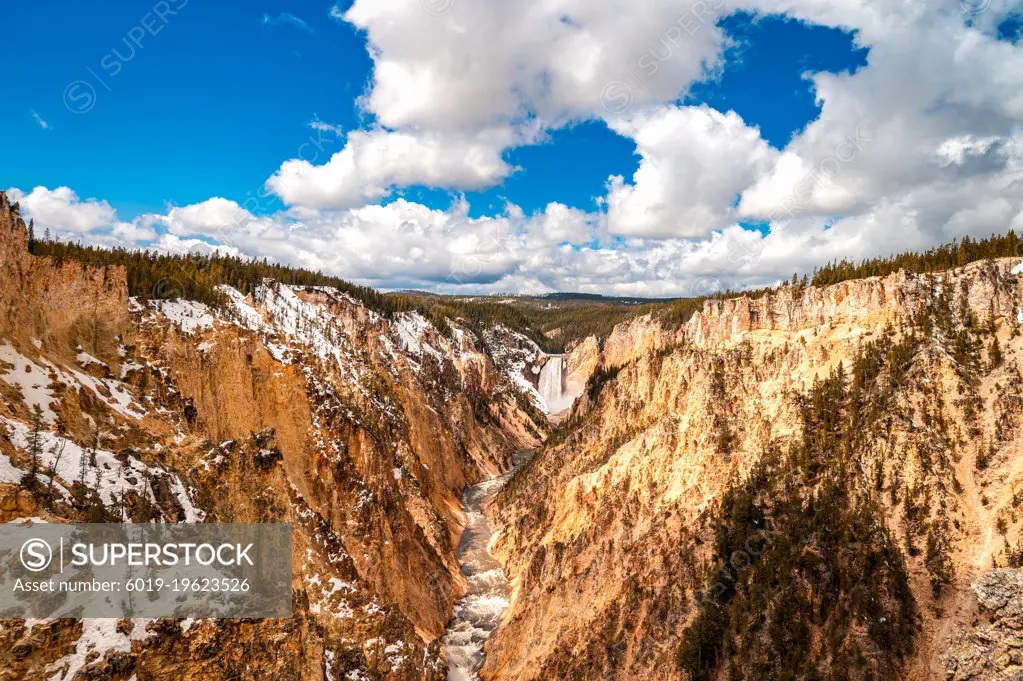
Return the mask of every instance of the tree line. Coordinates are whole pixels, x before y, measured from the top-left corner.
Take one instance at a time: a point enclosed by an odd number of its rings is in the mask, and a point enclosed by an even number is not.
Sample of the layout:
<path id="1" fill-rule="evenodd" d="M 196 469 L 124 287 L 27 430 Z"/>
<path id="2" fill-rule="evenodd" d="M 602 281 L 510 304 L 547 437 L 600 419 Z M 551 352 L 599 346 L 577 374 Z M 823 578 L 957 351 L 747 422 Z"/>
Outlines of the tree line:
<path id="1" fill-rule="evenodd" d="M 913 274 L 923 274 L 958 268 L 977 261 L 1021 255 L 1023 244 L 1014 231 L 1010 230 L 1006 235 L 993 235 L 984 239 L 963 238 L 921 253 L 909 252 L 896 255 L 861 260 L 858 264 L 845 259 L 836 261 L 815 270 L 811 282 L 813 286 L 825 286 L 849 280 L 893 274 L 903 269 Z"/>

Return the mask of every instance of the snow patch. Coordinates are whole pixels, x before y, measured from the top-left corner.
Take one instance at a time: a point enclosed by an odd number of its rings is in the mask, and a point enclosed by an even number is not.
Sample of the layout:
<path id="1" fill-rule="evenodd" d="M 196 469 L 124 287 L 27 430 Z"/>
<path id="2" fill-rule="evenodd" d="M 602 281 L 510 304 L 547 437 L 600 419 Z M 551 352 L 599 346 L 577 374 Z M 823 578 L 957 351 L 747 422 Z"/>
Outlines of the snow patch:
<path id="1" fill-rule="evenodd" d="M 445 357 L 423 339 L 429 330 L 433 330 L 433 326 L 418 312 L 407 312 L 396 315 L 393 325 L 394 330 L 397 334 L 400 342 L 407 352 L 420 357 L 425 353 L 440 359 Z"/>
<path id="2" fill-rule="evenodd" d="M 12 346 L 6 343 L 0 345 L 0 362 L 13 365 L 13 368 L 0 374 L 0 379 L 7 383 L 20 389 L 26 405 L 32 408 L 39 407 L 44 421 L 49 424 L 55 423 L 57 414 L 50 408 L 54 398 L 50 386 L 53 380 L 50 371 L 20 353 Z"/>
<path id="3" fill-rule="evenodd" d="M 58 478 L 68 485 L 75 481 L 81 481 L 97 492 L 104 504 L 111 505 L 127 491 L 132 490 L 144 497 L 156 501 L 148 483 L 154 476 L 167 474 L 161 469 L 148 466 L 138 459 L 129 455 L 125 465 L 109 451 L 97 449 L 93 453 L 85 450 L 77 444 L 52 432 L 40 431 L 39 435 L 39 465 L 42 470 L 52 470 Z M 10 442 L 18 449 L 28 452 L 32 435 L 31 429 L 25 424 L 0 416 L 0 427 L 5 428 Z M 200 522 L 203 515 L 193 505 L 183 485 L 177 476 L 171 476 L 171 488 L 189 523 Z M 18 471 L 5 456 L 8 469 L 4 474 L 0 460 L 0 474 L 10 476 Z M 83 468 L 85 472 L 84 481 L 81 480 Z M 64 489 L 56 485 L 55 489 Z"/>
<path id="4" fill-rule="evenodd" d="M 215 318 L 210 308 L 203 303 L 182 299 L 175 300 L 155 300 L 150 302 L 156 311 L 164 316 L 181 329 L 185 333 L 191 335 L 197 331 L 212 328 L 214 324 Z"/>
<path id="5" fill-rule="evenodd" d="M 79 351 L 76 356 L 76 360 L 81 366 L 86 367 L 92 364 L 95 364 L 105 368 L 109 368 L 106 363 L 79 349 Z"/>
<path id="6" fill-rule="evenodd" d="M 146 631 L 146 625 L 152 620 L 141 618 L 133 619 L 133 630 L 127 635 L 117 631 L 118 620 L 112 618 L 82 619 L 83 626 L 82 633 L 73 652 L 48 666 L 46 672 L 57 672 L 50 677 L 50 681 L 71 681 L 75 676 L 88 662 L 91 652 L 99 653 L 99 657 L 103 657 L 107 651 L 122 652 L 130 652 L 133 640 L 143 641 L 154 634 Z"/>
<path id="7" fill-rule="evenodd" d="M 227 297 L 229 305 L 228 314 L 236 324 L 253 331 L 261 332 L 265 330 L 266 325 L 260 313 L 248 303 L 244 295 L 232 287 L 223 284 L 217 289 Z"/>

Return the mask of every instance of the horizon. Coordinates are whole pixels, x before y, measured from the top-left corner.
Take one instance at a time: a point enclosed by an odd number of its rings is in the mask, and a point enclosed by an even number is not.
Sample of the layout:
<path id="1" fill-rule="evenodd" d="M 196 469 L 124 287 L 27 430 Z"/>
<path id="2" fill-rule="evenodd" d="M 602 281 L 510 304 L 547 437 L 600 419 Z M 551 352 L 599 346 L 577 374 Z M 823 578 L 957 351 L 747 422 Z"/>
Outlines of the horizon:
<path id="1" fill-rule="evenodd" d="M 712 299 L 729 296 L 740 297 L 750 294 L 768 293 L 795 282 L 796 278 L 810 281 L 820 272 L 838 266 L 846 265 L 859 269 L 875 261 L 893 261 L 902 256 L 913 255 L 923 255 L 967 243 L 983 243 L 990 239 L 1015 236 L 1015 230 L 1010 228 L 1003 234 L 993 233 L 986 239 L 967 236 L 946 243 L 938 244 L 925 252 L 901 251 L 855 261 L 846 259 L 816 265 L 811 272 L 794 272 L 791 280 L 783 279 L 759 288 L 727 289 L 717 289 L 701 295 L 683 296 L 644 297 L 563 290 L 543 293 L 530 293 L 503 291 L 493 291 L 482 293 L 444 293 L 420 289 L 367 287 L 377 292 L 390 295 L 431 296 L 471 300 L 475 298 L 492 298 L 547 299 L 563 296 L 614 301 L 618 300 L 620 305 L 639 305 L 651 303 L 667 303 L 686 300 Z M 190 251 L 184 254 L 167 253 L 142 246 L 110 246 L 91 244 L 82 244 L 81 239 L 73 242 L 52 238 L 51 243 L 63 242 L 112 252 L 112 248 L 122 248 L 129 252 L 192 257 L 208 260 L 214 257 L 236 257 L 256 263 L 259 257 L 243 254 L 232 254 L 219 251 Z M 961 268 L 978 261 L 975 257 L 959 264 L 933 271 L 949 271 Z M 1023 256 L 1018 247 L 1013 255 L 987 256 L 992 260 L 1019 258 Z M 335 277 L 350 284 L 354 283 L 344 278 L 328 274 L 321 270 L 306 270 L 315 274 Z M 269 264 L 294 269 L 302 269 L 295 266 L 269 260 Z M 9 201 L 7 192 L 0 190 L 0 199 Z M 12 205 L 19 211 L 20 205 L 16 200 Z M 26 222 L 31 241 L 33 232 Z M 870 275 L 859 278 L 868 278 L 888 275 Z"/>

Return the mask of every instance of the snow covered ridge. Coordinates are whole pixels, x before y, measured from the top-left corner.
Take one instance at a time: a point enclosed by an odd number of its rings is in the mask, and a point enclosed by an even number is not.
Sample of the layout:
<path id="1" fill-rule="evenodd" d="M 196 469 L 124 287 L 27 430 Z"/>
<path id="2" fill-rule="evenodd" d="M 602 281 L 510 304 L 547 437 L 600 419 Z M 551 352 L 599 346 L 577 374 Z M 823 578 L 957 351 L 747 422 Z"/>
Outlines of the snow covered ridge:
<path id="1" fill-rule="evenodd" d="M 286 364 L 297 362 L 296 350 L 312 353 L 327 365 L 336 368 L 353 385 L 362 390 L 368 368 L 358 340 L 351 337 L 352 319 L 361 318 L 360 328 L 377 326 L 381 358 L 389 364 L 393 376 L 402 365 L 418 375 L 425 360 L 450 361 L 458 368 L 489 353 L 497 367 L 507 378 L 509 387 L 525 394 L 536 407 L 547 414 L 547 405 L 537 389 L 540 368 L 547 357 L 534 341 L 500 324 L 489 330 L 479 339 L 460 325 L 458 320 L 450 320 L 454 338 L 447 338 L 419 312 L 402 312 L 387 320 L 347 294 L 329 287 L 287 285 L 268 279 L 253 294 L 252 301 L 231 286 L 219 286 L 229 303 L 223 312 L 194 301 L 132 301 L 133 308 L 168 320 L 188 335 L 203 335 L 219 323 L 233 325 L 258 333 L 275 359 Z M 201 347 L 205 350 L 211 348 L 211 341 L 204 341 Z M 338 314 L 340 310 L 352 311 L 351 315 Z"/>
<path id="2" fill-rule="evenodd" d="M 435 344 L 440 339 L 440 335 L 434 327 L 418 312 L 408 312 L 397 315 L 393 323 L 393 328 L 401 344 L 407 352 L 417 357 L 421 357 L 425 354 L 441 359 L 445 356 L 432 346 L 429 340 L 433 338 Z"/>
<path id="3" fill-rule="evenodd" d="M 215 319 L 213 312 L 207 305 L 194 301 L 182 299 L 174 300 L 155 300 L 151 301 L 152 306 L 161 314 L 180 327 L 185 334 L 193 334 L 198 330 L 208 329 L 213 327 Z"/>

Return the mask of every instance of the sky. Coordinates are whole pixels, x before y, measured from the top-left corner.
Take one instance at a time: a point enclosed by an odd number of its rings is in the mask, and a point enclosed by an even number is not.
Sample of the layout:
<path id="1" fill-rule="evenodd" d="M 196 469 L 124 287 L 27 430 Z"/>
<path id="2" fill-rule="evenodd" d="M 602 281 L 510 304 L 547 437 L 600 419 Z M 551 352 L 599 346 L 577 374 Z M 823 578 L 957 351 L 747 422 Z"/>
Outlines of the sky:
<path id="1" fill-rule="evenodd" d="M 536 293 L 566 291 L 641 296 L 682 296 L 768 285 L 828 262 L 926 248 L 958 238 L 1023 229 L 1023 0 L 613 0 L 356 0 L 288 3 L 111 0 L 98 9 L 85 3 L 20 3 L 5 9 L 7 85 L 0 123 L 6 134 L 0 182 L 40 232 L 83 243 L 184 253 L 219 251 L 313 268 L 378 288 L 464 293 Z"/>

